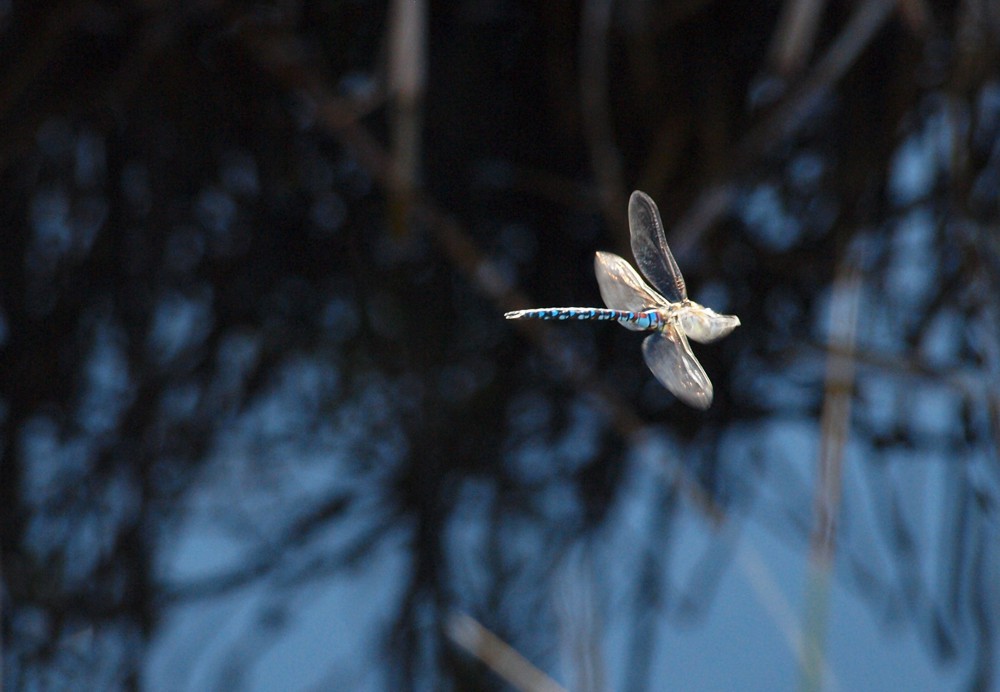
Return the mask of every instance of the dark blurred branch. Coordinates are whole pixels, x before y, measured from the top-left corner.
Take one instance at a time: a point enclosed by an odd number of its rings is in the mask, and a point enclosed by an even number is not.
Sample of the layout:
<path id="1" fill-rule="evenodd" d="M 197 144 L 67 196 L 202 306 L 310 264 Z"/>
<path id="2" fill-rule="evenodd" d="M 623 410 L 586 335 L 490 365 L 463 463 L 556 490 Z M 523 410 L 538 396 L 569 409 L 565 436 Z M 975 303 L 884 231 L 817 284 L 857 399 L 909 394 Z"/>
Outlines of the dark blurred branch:
<path id="1" fill-rule="evenodd" d="M 977 540 L 972 550 L 973 571 L 974 580 L 971 585 L 974 592 L 972 619 L 978 638 L 971 680 L 968 689 L 977 692 L 985 692 L 996 689 L 998 660 L 997 653 L 996 590 L 995 571 L 984 563 L 990 555 L 995 556 L 996 548 L 988 544 L 996 539 L 983 527 L 978 527 Z"/>
<path id="2" fill-rule="evenodd" d="M 930 633 L 937 648 L 947 658 L 953 657 L 957 646 L 953 639 L 953 635 L 945 624 L 946 619 L 938 602 L 926 586 L 921 561 L 920 543 L 917 530 L 913 527 L 909 516 L 907 500 L 901 497 L 898 486 L 888 483 L 883 494 L 875 502 L 888 506 L 885 512 L 885 529 L 896 572 L 897 592 L 903 606 L 903 614 L 911 617 L 917 626 L 925 628 L 925 633 Z"/>
<path id="3" fill-rule="evenodd" d="M 307 544 L 319 532 L 326 528 L 331 520 L 338 518 L 350 509 L 351 496 L 333 496 L 309 513 L 301 517 L 286 529 L 256 556 L 245 559 L 238 569 L 177 584 L 163 584 L 158 591 L 159 597 L 167 604 L 180 601 L 188 601 L 221 595 L 276 572 L 286 566 L 289 551 Z M 370 545 L 377 537 L 381 529 L 378 527 L 360 536 L 351 544 Z M 340 553 L 352 553 L 352 548 L 348 547 Z M 343 564 L 343 559 L 335 559 L 334 563 Z M 310 576 L 315 576 L 315 571 L 310 571 Z"/>
<path id="4" fill-rule="evenodd" d="M 876 369 L 902 377 L 910 377 L 944 384 L 960 392 L 968 399 L 985 398 L 992 401 L 997 398 L 990 389 L 991 383 L 984 380 L 980 372 L 972 369 L 944 369 L 930 365 L 914 357 L 894 355 L 886 355 L 866 349 L 856 348 L 850 352 L 839 345 L 804 342 L 805 349 L 791 349 L 786 353 L 789 358 L 802 354 L 820 352 L 825 354 L 846 356 L 852 353 L 857 364 Z"/>
<path id="5" fill-rule="evenodd" d="M 580 59 L 580 93 L 584 130 L 590 154 L 593 173 L 598 183 L 599 195 L 605 219 L 613 231 L 613 236 L 619 245 L 619 253 L 628 256 L 629 232 L 623 211 L 627 206 L 628 193 L 624 185 L 620 155 L 614 143 L 614 131 L 608 99 L 608 36 L 613 0 L 585 0 L 583 8 L 579 45 Z"/>
<path id="6" fill-rule="evenodd" d="M 45 25 L 30 33 L 33 40 L 26 46 L 27 50 L 18 55 L 18 60 L 5 66 L 4 77 L 0 85 L 0 118 L 7 118 L 28 89 L 39 80 L 55 55 L 60 54 L 61 45 L 68 35 L 77 30 L 79 23 L 93 7 L 90 2 L 77 1 L 65 3 L 57 3 L 55 8 L 47 12 L 38 12 L 39 18 Z"/>
<path id="7" fill-rule="evenodd" d="M 35 19 L 43 23 L 43 27 L 23 32 L 32 37 L 31 41 L 5 65 L 0 84 L 0 122 L 3 126 L 3 135 L 0 139 L 0 170 L 6 169 L 20 154 L 34 143 L 34 136 L 43 119 L 51 116 L 55 108 L 39 108 L 37 104 L 27 107 L 33 86 L 44 82 L 43 74 L 53 69 L 54 61 L 61 55 L 66 41 L 93 8 L 91 3 L 81 1 L 57 4 L 50 12 L 38 11 Z M 64 92 L 55 97 L 61 101 L 79 98 L 79 94 Z M 9 41 L 11 37 L 9 33 L 5 38 Z"/>
<path id="8" fill-rule="evenodd" d="M 932 14 L 931 9 L 927 0 L 897 0 L 897 5 L 901 18 L 914 34 L 927 34 L 932 27 Z"/>
<path id="9" fill-rule="evenodd" d="M 722 216 L 728 212 L 735 200 L 741 179 L 759 159 L 785 142 L 799 130 L 819 101 L 828 94 L 859 57 L 888 19 L 895 4 L 893 0 L 864 0 L 828 50 L 802 82 L 779 104 L 769 116 L 750 131 L 736 147 L 730 167 L 714 182 L 708 184 L 686 213 L 675 225 L 670 243 L 676 256 L 690 251 Z"/>

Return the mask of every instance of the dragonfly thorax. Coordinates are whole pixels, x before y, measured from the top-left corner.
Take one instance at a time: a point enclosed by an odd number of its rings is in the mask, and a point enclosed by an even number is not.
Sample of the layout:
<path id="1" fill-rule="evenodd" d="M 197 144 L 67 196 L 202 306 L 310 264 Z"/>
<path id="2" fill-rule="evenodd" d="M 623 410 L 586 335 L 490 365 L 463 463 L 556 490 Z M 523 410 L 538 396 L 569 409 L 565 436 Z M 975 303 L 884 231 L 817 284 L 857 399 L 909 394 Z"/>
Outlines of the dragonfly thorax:
<path id="1" fill-rule="evenodd" d="M 693 301 L 686 299 L 680 303 L 672 304 L 672 319 L 689 338 L 701 343 L 710 343 L 732 332 L 740 323 L 739 318 L 733 315 L 722 315 Z"/>

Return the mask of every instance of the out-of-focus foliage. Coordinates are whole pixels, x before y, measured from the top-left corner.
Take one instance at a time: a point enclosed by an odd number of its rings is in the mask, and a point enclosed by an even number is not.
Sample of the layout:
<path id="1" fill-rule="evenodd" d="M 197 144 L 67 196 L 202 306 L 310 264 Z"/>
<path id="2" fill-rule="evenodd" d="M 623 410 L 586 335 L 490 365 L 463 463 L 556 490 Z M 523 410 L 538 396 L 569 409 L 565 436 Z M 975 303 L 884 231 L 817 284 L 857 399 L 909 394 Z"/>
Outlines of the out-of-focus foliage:
<path id="1" fill-rule="evenodd" d="M 880 627 L 901 621 L 920 640 L 924 665 L 973 690 L 997 687 L 1000 620 L 1000 398 L 1000 14 L 990 2 L 748 2 L 418 3 L 427 30 L 391 39 L 391 3 L 335 2 L 0 2 L 0 367 L 3 677 L 6 688 L 415 688 L 494 689 L 500 680 L 447 633 L 454 613 L 466 613 L 571 689 L 647 689 L 662 671 L 662 629 L 704 619 L 733 561 L 739 526 L 761 526 L 861 598 Z M 626 195 L 637 187 L 657 200 L 694 299 L 743 319 L 732 338 L 697 351 L 717 390 L 707 414 L 679 406 L 644 369 L 637 335 L 603 324 L 516 331 L 500 317 L 505 308 L 599 303 L 591 262 L 597 248 L 627 254 Z M 800 635 L 821 653 L 803 675 L 851 667 L 822 649 L 822 617 Z M 419 59 L 403 98 L 392 74 Z"/>

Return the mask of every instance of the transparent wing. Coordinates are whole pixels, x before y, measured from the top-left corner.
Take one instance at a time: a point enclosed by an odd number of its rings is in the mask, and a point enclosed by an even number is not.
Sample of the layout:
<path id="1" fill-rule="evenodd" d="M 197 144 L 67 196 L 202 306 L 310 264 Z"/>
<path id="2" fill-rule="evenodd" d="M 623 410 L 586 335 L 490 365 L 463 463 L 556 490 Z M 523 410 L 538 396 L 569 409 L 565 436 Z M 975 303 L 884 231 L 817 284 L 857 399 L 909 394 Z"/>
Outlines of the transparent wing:
<path id="1" fill-rule="evenodd" d="M 682 329 L 687 337 L 701 343 L 710 343 L 731 333 L 735 328 L 741 324 L 739 318 L 734 315 L 723 315 L 692 302 L 689 308 L 680 314 L 678 318 Z"/>
<path id="2" fill-rule="evenodd" d="M 658 380 L 671 392 L 687 405 L 703 410 L 709 407 L 713 398 L 713 387 L 711 382 L 693 353 L 685 336 L 669 324 L 662 332 L 648 336 L 643 343 L 643 352 L 646 363 Z"/>
<path id="3" fill-rule="evenodd" d="M 632 248 L 638 267 L 650 282 L 671 302 L 680 302 L 687 298 L 685 281 L 667 244 L 661 218 L 656 205 L 648 195 L 637 190 L 630 197 L 628 213 Z"/>
<path id="4" fill-rule="evenodd" d="M 618 310 L 636 311 L 666 306 L 665 299 L 648 286 L 628 262 L 614 253 L 597 252 L 595 259 L 595 272 L 603 300 L 607 307 Z M 622 323 L 628 328 L 634 330 L 639 329 L 634 324 Z"/>

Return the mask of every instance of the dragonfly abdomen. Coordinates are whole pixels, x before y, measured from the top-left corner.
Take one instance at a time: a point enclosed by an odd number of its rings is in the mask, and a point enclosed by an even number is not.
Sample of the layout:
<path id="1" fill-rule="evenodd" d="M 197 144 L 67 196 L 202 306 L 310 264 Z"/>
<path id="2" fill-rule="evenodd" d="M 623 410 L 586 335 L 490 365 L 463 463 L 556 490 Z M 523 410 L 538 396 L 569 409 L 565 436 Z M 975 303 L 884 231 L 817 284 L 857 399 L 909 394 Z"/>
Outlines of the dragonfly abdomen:
<path id="1" fill-rule="evenodd" d="M 657 311 L 629 311 L 608 309 L 567 307 L 569 308 L 541 308 L 522 310 L 505 313 L 505 319 L 577 320 L 584 321 L 617 321 L 621 323 L 628 323 L 641 330 L 656 329 L 662 321 Z"/>

